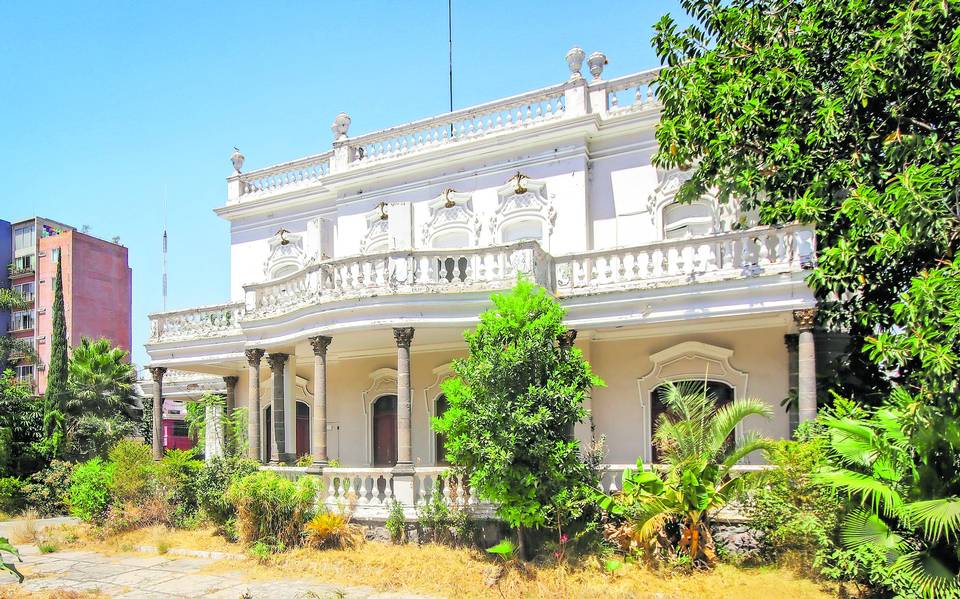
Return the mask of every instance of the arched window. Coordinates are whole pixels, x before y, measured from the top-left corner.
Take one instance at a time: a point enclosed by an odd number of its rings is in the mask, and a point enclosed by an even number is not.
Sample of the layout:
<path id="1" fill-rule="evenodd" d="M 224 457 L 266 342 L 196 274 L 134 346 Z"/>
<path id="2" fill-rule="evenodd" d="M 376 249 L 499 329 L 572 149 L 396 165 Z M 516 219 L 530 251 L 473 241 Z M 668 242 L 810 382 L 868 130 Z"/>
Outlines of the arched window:
<path id="1" fill-rule="evenodd" d="M 543 241 L 543 225 L 542 221 L 533 219 L 525 219 L 505 224 L 504 224 L 501 230 L 501 238 L 504 243 L 530 240 Z"/>
<path id="2" fill-rule="evenodd" d="M 435 435 L 435 461 L 436 465 L 450 465 L 446 458 L 446 452 L 445 448 L 446 436 L 438 432 Z M 443 393 L 436 398 L 434 416 L 438 418 L 442 417 L 448 408 L 448 401 Z"/>
<path id="3" fill-rule="evenodd" d="M 714 212 L 710 203 L 700 201 L 687 204 L 669 203 L 662 208 L 663 239 L 679 239 L 710 234 L 715 231 L 714 218 Z"/>
<path id="4" fill-rule="evenodd" d="M 373 417 L 373 465 L 380 467 L 394 466 L 397 461 L 397 395 L 383 395 L 375 400 L 372 413 Z"/>
<path id="5" fill-rule="evenodd" d="M 655 432 L 662 414 L 667 413 L 667 407 L 663 400 L 665 385 L 659 385 L 651 391 L 650 430 Z M 718 408 L 722 407 L 732 402 L 734 398 L 734 388 L 725 383 L 718 381 L 706 381 L 707 393 L 713 395 L 716 399 L 716 404 Z M 651 447 L 652 462 L 660 462 L 657 445 L 652 442 Z M 701 385 L 690 385 L 702 393 L 702 381 L 693 381 Z M 732 437 L 727 442 L 733 442 Z"/>

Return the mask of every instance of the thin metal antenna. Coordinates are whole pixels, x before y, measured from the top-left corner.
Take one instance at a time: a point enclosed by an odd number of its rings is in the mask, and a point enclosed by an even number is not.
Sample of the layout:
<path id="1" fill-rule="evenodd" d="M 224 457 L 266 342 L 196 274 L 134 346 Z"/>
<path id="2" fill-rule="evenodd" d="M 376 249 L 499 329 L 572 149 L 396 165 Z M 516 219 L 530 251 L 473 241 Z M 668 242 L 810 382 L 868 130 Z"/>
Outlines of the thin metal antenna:
<path id="1" fill-rule="evenodd" d="M 448 53 L 449 75 L 449 109 L 452 114 L 453 111 L 453 78 L 452 45 L 452 0 L 448 0 Z M 454 129 L 454 125 L 452 121 L 450 124 L 451 139 L 453 137 Z"/>
<path id="2" fill-rule="evenodd" d="M 165 183 L 164 187 L 163 208 L 163 224 L 162 247 L 162 311 L 167 311 L 167 283 L 168 279 L 167 272 L 167 254 L 168 246 L 167 223 L 167 187 Z"/>

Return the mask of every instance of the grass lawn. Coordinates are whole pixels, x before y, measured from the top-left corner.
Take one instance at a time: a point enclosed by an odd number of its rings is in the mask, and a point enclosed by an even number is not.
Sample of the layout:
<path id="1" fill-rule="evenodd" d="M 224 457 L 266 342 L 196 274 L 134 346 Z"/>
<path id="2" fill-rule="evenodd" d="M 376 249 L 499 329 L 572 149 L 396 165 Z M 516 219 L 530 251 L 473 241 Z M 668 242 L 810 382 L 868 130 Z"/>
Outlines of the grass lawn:
<path id="1" fill-rule="evenodd" d="M 712 571 L 684 575 L 665 570 L 656 571 L 638 564 L 626 564 L 613 575 L 604 572 L 598 559 L 589 559 L 575 565 L 527 564 L 523 570 L 507 569 L 495 584 L 491 584 L 501 570 L 493 557 L 480 551 L 429 544 L 396 546 L 369 541 L 359 548 L 348 550 L 324 550 L 298 549 L 274 556 L 261 563 L 251 559 L 243 561 L 222 560 L 210 567 L 211 572 L 241 571 L 252 579 L 275 580 L 290 576 L 301 578 L 314 577 L 328 583 L 350 586 L 369 586 L 381 591 L 420 593 L 444 597 L 501 599 L 505 597 L 540 598 L 564 598 L 569 597 L 678 599 L 685 598 L 735 599 L 758 598 L 824 599 L 838 597 L 837 586 L 817 583 L 800 577 L 788 569 L 774 567 L 746 568 L 723 564 Z M 162 552 L 172 549 L 194 549 L 244 554 L 243 545 L 229 543 L 209 528 L 186 531 L 152 527 L 101 539 L 89 528 L 81 526 L 70 529 L 75 542 L 64 541 L 64 546 L 81 547 L 108 553 L 134 551 L 137 546 L 148 546 Z"/>

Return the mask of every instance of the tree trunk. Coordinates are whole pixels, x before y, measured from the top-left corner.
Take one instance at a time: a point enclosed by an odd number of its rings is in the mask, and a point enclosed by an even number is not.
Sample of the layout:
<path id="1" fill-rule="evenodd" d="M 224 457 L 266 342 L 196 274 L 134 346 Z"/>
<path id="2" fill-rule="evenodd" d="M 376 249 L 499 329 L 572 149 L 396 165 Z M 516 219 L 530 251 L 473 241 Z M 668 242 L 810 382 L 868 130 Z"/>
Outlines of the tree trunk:
<path id="1" fill-rule="evenodd" d="M 525 536 L 525 527 L 521 525 L 517 529 L 517 551 L 519 556 L 521 560 L 527 561 L 528 559 L 526 541 Z"/>

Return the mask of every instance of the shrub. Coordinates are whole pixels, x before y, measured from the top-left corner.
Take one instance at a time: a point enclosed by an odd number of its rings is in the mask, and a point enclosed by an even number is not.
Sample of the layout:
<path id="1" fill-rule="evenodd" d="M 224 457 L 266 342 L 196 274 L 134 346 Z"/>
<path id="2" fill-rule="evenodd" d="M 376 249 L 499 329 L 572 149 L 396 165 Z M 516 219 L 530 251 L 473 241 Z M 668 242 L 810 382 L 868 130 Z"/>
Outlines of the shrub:
<path id="1" fill-rule="evenodd" d="M 417 505 L 417 523 L 424 535 L 434 542 L 445 542 L 451 540 L 452 515 L 443 495 L 443 480 L 439 476 L 434 479 L 432 491 L 428 500 Z"/>
<path id="2" fill-rule="evenodd" d="M 25 507 L 24 488 L 24 482 L 15 477 L 0 477 L 0 512 L 5 512 L 11 514 L 19 513 Z"/>
<path id="3" fill-rule="evenodd" d="M 260 465 L 255 461 L 240 457 L 216 457 L 208 463 L 202 464 L 196 478 L 197 501 L 200 508 L 213 522 L 222 527 L 226 527 L 227 523 L 236 516 L 236 510 L 233 504 L 226 500 L 226 494 L 232 482 L 258 471 Z"/>
<path id="4" fill-rule="evenodd" d="M 155 470 L 155 465 L 152 457 L 151 448 L 141 442 L 129 440 L 120 440 L 109 452 L 109 460 L 115 467 L 114 473 L 110 483 L 110 489 L 112 496 L 117 503 L 136 502 L 141 500 L 151 491 L 150 486 Z"/>
<path id="5" fill-rule="evenodd" d="M 388 517 L 385 523 L 385 527 L 390 535 L 392 542 L 399 544 L 405 542 L 406 525 L 406 521 L 402 506 L 398 501 L 394 500 L 391 505 Z"/>
<path id="6" fill-rule="evenodd" d="M 167 451 L 157 469 L 157 477 L 161 492 L 174 510 L 170 520 L 178 526 L 184 526 L 190 524 L 198 509 L 198 476 L 203 467 L 203 463 L 196 459 L 192 450 L 182 450 L 175 449 Z"/>
<path id="7" fill-rule="evenodd" d="M 59 460 L 53 460 L 48 467 L 31 475 L 24 489 L 27 506 L 35 511 L 42 517 L 58 516 L 68 513 L 69 509 L 68 503 L 70 491 L 70 482 L 74 467 L 72 463 Z"/>
<path id="8" fill-rule="evenodd" d="M 302 477 L 294 482 L 267 471 L 260 471 L 241 478 L 230 485 L 226 495 L 227 499 L 236 509 L 239 537 L 246 542 L 261 541 L 285 547 L 300 545 L 304 526 L 313 516 L 316 487 L 312 477 Z"/>
<path id="9" fill-rule="evenodd" d="M 54 541 L 50 540 L 46 540 L 38 543 L 38 548 L 40 552 L 46 554 L 53 553 L 59 550 L 59 545 Z"/>
<path id="10" fill-rule="evenodd" d="M 70 510 L 73 515 L 87 522 L 100 522 L 105 517 L 111 502 L 110 488 L 114 473 L 115 466 L 111 463 L 105 463 L 99 458 L 94 458 L 76 466 L 71 476 L 70 495 Z"/>
<path id="11" fill-rule="evenodd" d="M 311 547 L 319 549 L 324 548 L 351 548 L 362 544 L 364 537 L 362 530 L 357 526 L 350 523 L 350 518 L 347 514 L 327 511 L 322 511 L 314 516 L 306 525 L 304 535 L 305 544 Z"/>

